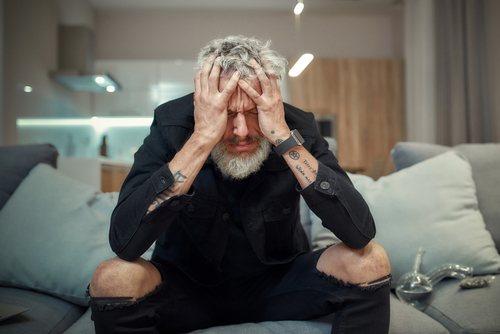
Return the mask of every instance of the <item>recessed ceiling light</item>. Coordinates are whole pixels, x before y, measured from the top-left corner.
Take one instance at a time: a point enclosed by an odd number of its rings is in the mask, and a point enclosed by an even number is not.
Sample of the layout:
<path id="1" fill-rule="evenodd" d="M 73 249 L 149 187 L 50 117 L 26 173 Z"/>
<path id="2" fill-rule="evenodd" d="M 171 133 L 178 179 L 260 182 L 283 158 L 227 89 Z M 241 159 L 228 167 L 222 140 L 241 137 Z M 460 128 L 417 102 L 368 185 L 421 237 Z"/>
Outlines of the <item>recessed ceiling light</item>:
<path id="1" fill-rule="evenodd" d="M 299 1 L 296 5 L 294 9 L 295 16 L 296 15 L 300 15 L 302 12 L 304 8 L 304 6 L 303 2 L 299 0 Z"/>

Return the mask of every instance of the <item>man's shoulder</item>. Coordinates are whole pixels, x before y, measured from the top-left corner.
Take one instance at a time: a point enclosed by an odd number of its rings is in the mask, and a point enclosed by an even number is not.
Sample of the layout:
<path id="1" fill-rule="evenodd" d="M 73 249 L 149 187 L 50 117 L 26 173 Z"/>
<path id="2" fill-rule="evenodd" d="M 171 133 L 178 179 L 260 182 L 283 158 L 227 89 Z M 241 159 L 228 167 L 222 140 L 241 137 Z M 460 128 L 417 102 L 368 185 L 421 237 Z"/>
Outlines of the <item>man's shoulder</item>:
<path id="1" fill-rule="evenodd" d="M 164 103 L 158 106 L 155 110 L 155 117 L 159 125 L 178 125 L 193 128 L 194 122 L 194 98 L 193 92 L 189 94 L 184 96 Z"/>

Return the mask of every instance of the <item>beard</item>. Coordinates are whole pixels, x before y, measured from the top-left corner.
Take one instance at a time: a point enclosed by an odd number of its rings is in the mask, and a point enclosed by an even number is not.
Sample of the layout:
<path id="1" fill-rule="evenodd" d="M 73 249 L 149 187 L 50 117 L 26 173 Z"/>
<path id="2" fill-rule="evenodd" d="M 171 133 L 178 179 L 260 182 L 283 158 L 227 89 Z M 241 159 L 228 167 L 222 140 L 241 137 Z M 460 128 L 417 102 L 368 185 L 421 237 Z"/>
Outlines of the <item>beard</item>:
<path id="1" fill-rule="evenodd" d="M 259 144 L 255 152 L 254 153 L 244 152 L 234 153 L 227 151 L 226 143 L 229 142 L 237 144 L 241 141 L 236 137 L 231 140 L 217 143 L 211 153 L 211 157 L 223 175 L 232 179 L 241 180 L 260 170 L 263 163 L 267 158 L 271 151 L 271 143 L 264 137 L 246 137 L 244 141 L 249 143 L 256 140 Z"/>

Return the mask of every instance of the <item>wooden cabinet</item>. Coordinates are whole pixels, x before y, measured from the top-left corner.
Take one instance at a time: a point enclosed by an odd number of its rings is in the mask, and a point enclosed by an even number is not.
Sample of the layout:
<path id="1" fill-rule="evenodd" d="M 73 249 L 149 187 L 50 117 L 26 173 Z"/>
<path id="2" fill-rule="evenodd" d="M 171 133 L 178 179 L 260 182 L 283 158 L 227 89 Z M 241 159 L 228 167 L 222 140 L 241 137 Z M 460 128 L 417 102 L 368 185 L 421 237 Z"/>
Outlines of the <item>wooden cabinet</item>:
<path id="1" fill-rule="evenodd" d="M 129 166 L 102 164 L 101 167 L 101 191 L 106 192 L 120 191 L 122 185 L 130 170 Z"/>
<path id="2" fill-rule="evenodd" d="M 129 172 L 131 167 L 130 163 L 119 162 L 104 158 L 95 158 L 91 159 L 79 158 L 60 158 L 58 161 L 58 170 L 67 175 L 79 181 L 90 185 L 104 192 L 119 192 L 122 184 Z"/>
<path id="3" fill-rule="evenodd" d="M 289 79 L 291 103 L 300 108 L 318 115 L 332 114 L 337 116 L 337 154 L 340 165 L 349 171 L 360 171 L 360 173 L 373 176 L 374 178 L 391 173 L 393 169 L 390 151 L 397 142 L 405 140 L 403 61 L 390 59 L 314 59 L 299 77 Z M 292 59 L 289 63 L 293 64 L 296 60 Z"/>

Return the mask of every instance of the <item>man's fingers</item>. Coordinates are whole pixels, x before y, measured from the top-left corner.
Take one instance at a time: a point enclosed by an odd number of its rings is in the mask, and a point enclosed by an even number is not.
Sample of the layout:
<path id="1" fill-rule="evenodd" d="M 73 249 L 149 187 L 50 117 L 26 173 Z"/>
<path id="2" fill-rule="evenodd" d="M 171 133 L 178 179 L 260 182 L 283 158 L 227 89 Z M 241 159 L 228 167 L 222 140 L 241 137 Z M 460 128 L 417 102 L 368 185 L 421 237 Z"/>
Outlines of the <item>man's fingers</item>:
<path id="1" fill-rule="evenodd" d="M 251 63 L 256 73 L 261 85 L 264 94 L 268 92 L 271 87 L 271 84 L 269 79 L 256 60 L 252 58 Z"/>
<path id="2" fill-rule="evenodd" d="M 273 89 L 279 91 L 280 91 L 280 89 L 277 83 L 276 75 L 273 73 L 273 69 L 271 65 L 268 60 L 263 58 L 264 66 L 266 69 L 268 71 L 272 73 L 268 77 Z"/>
<path id="3" fill-rule="evenodd" d="M 209 86 L 210 90 L 217 91 L 218 91 L 218 87 L 220 76 L 221 67 L 220 66 L 220 57 L 217 57 L 214 62 L 209 77 Z"/>
<path id="4" fill-rule="evenodd" d="M 215 56 L 214 55 L 210 55 L 203 66 L 200 73 L 200 83 L 202 88 L 207 88 L 208 86 L 208 77 L 211 71 L 212 67 L 212 63 Z"/>
<path id="5" fill-rule="evenodd" d="M 271 71 L 273 70 L 271 65 L 267 59 L 262 58 L 263 60 L 264 66 L 266 70 Z"/>
<path id="6" fill-rule="evenodd" d="M 194 81 L 195 87 L 195 92 L 201 92 L 201 80 L 200 82 L 201 71 L 202 70 L 198 69 L 196 74 L 195 77 Z"/>
<path id="7" fill-rule="evenodd" d="M 239 80 L 238 84 L 241 89 L 242 89 L 258 106 L 261 98 L 261 95 L 249 84 L 245 81 L 243 80 Z"/>
<path id="8" fill-rule="evenodd" d="M 240 74 L 237 70 L 236 72 L 234 72 L 223 91 L 221 93 L 225 95 L 224 99 L 226 103 L 227 102 L 234 92 L 238 84 L 240 76 Z"/>

